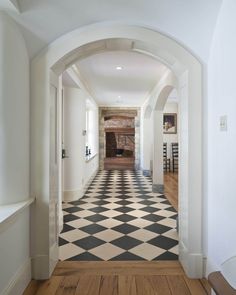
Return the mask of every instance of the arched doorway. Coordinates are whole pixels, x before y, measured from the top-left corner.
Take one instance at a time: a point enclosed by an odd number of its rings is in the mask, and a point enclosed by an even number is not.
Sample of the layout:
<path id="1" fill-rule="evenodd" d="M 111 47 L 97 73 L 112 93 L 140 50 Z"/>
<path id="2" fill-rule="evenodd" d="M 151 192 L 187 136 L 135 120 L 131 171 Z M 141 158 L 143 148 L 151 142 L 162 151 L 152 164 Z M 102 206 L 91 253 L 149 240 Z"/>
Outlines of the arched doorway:
<path id="1" fill-rule="evenodd" d="M 202 155 L 201 140 L 201 117 L 202 87 L 201 83 L 202 71 L 200 62 L 187 50 L 172 39 L 152 30 L 136 26 L 111 25 L 107 26 L 96 25 L 80 30 L 76 30 L 55 41 L 31 62 L 32 75 L 31 82 L 32 95 L 31 140 L 31 194 L 37 197 L 37 201 L 34 209 L 32 233 L 33 275 L 37 279 L 47 279 L 51 274 L 57 261 L 57 223 L 58 201 L 53 198 L 54 183 L 50 182 L 50 140 L 53 135 L 50 131 L 50 75 L 52 71 L 59 76 L 73 61 L 81 56 L 106 49 L 104 45 L 104 40 L 130 40 L 130 49 L 153 56 L 167 65 L 175 75 L 178 82 L 178 88 L 180 99 L 180 113 L 181 121 L 180 136 L 183 148 L 180 156 L 184 164 L 180 185 L 180 226 L 181 230 L 180 241 L 180 260 L 188 276 L 197 278 L 202 276 L 202 231 L 201 227 L 202 219 L 201 214 L 202 208 L 202 187 L 201 178 L 202 168 L 201 159 Z M 150 103 L 153 110 L 155 110 L 156 94 Z M 54 170 L 57 176 L 60 171 L 60 166 L 58 170 Z"/>

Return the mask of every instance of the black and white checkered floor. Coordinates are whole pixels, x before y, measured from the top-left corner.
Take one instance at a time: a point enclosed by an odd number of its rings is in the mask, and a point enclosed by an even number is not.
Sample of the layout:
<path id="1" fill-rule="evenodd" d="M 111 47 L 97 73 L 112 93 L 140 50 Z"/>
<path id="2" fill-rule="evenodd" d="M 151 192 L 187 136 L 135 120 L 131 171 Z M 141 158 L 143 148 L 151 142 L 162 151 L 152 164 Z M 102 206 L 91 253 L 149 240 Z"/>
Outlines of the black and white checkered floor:
<path id="1" fill-rule="evenodd" d="M 176 230 L 176 219 L 177 215 L 176 211 L 170 204 L 164 195 L 152 192 L 151 179 L 143 176 L 141 172 L 131 171 L 114 171 L 100 171 L 90 186 L 82 199 L 68 203 L 63 203 L 64 223 L 64 227 L 59 240 L 60 247 L 59 250 L 61 260 L 93 261 L 104 260 L 124 261 L 129 260 L 178 260 L 178 238 Z"/>

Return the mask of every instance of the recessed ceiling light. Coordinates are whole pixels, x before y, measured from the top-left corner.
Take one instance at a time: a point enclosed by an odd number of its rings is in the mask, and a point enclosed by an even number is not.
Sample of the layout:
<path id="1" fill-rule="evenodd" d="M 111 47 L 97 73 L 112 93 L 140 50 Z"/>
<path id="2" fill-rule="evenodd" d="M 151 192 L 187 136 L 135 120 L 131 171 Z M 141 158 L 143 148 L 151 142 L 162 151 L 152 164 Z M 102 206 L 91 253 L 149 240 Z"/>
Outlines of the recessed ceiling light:
<path id="1" fill-rule="evenodd" d="M 120 94 L 119 96 L 118 94 L 118 98 L 121 98 Z"/>
<path id="2" fill-rule="evenodd" d="M 116 66 L 116 70 L 121 70 L 124 69 L 120 66 Z"/>

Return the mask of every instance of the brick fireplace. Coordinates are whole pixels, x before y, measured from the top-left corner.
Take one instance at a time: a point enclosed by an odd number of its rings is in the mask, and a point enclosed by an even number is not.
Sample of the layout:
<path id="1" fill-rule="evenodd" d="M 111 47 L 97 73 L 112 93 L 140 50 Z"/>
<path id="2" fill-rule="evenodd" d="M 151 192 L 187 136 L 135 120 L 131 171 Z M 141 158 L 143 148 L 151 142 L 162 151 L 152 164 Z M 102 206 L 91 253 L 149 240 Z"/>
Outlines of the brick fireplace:
<path id="1" fill-rule="evenodd" d="M 126 109 L 120 108 L 100 108 L 100 133 L 99 137 L 100 141 L 99 143 L 100 151 L 100 169 L 139 169 L 139 158 L 140 141 L 139 143 L 140 135 L 139 119 L 140 114 L 139 109 L 135 108 L 130 108 Z"/>

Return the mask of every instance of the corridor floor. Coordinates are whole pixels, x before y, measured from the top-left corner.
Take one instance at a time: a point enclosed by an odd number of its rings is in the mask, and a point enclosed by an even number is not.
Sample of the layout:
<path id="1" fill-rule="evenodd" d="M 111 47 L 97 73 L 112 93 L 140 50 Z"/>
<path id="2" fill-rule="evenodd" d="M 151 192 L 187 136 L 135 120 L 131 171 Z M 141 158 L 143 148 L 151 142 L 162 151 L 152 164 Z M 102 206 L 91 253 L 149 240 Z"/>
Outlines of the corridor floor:
<path id="1" fill-rule="evenodd" d="M 91 261 L 106 261 L 111 260 L 115 261 L 144 260 L 150 261 L 155 260 L 178 260 L 178 238 L 176 230 L 176 222 L 177 212 L 170 204 L 164 195 L 152 192 L 151 179 L 143 176 L 141 172 L 133 171 L 119 171 L 115 170 L 107 171 L 104 170 L 99 172 L 82 199 L 68 203 L 63 203 L 64 227 L 59 239 L 60 248 L 59 249 L 60 260 Z"/>

